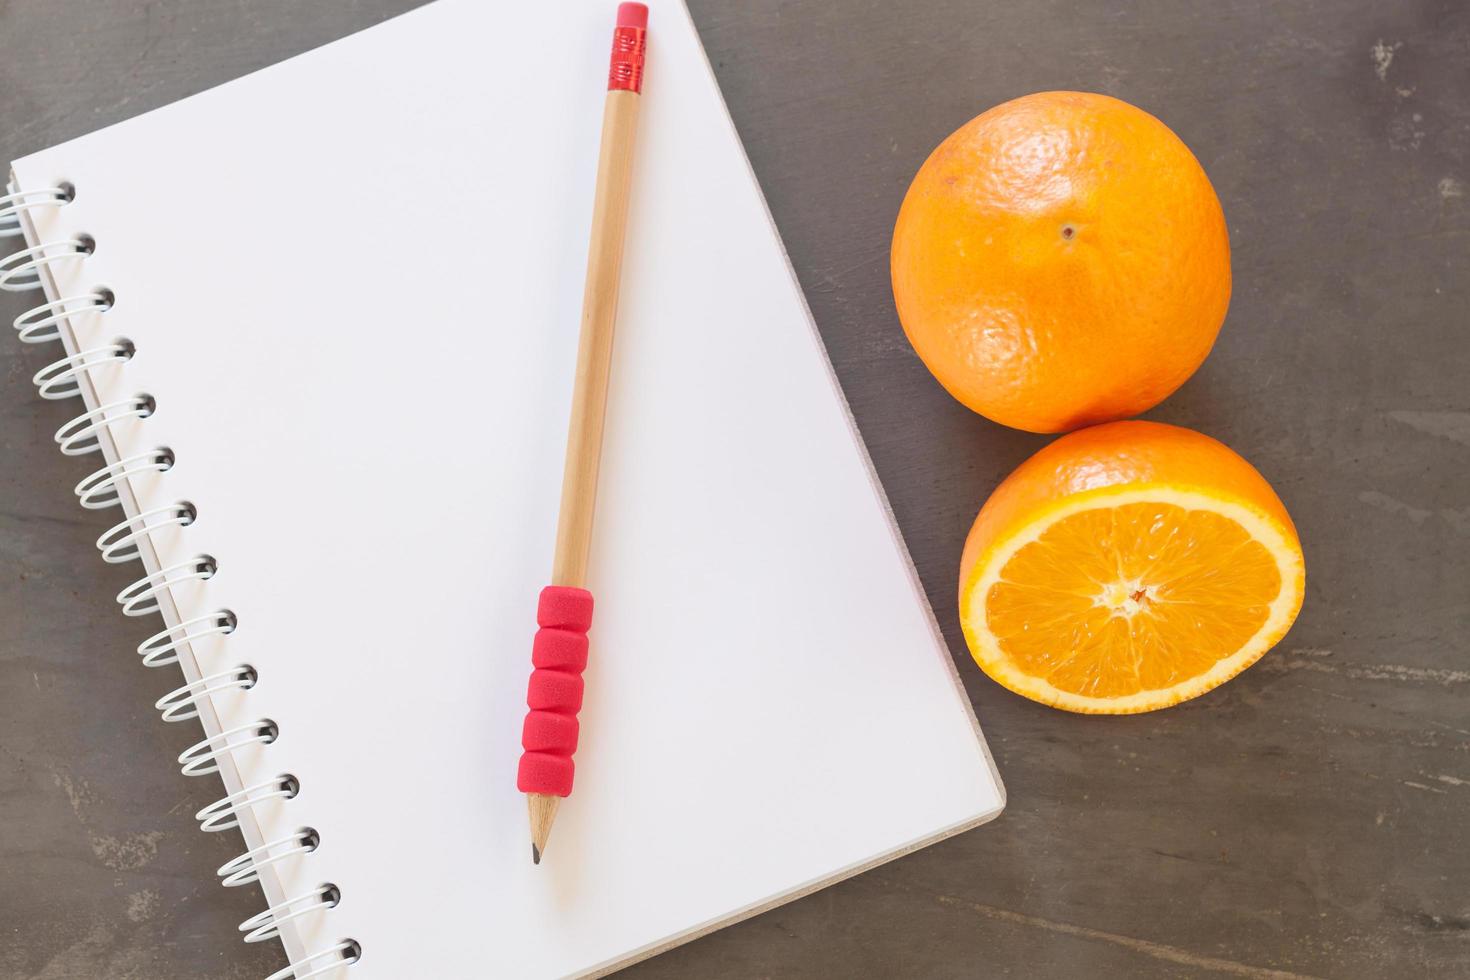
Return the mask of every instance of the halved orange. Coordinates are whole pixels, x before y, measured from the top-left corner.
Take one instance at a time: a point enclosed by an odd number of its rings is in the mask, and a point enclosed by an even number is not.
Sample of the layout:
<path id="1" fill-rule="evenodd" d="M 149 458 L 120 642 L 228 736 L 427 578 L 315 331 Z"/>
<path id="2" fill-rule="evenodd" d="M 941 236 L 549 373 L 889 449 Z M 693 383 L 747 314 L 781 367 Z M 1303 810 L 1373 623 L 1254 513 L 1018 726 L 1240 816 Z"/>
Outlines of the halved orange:
<path id="1" fill-rule="evenodd" d="M 979 513 L 965 546 L 960 575 L 960 616 L 970 651 L 983 670 L 1009 690 L 1057 708 L 1086 713 L 1135 713 L 1161 708 L 1204 694 L 1251 665 L 1286 634 L 1301 607 L 1304 591 L 1304 561 L 1296 530 L 1276 493 L 1251 465 L 1222 443 L 1189 429 L 1131 420 L 1078 430 L 1042 449 L 1003 481 Z"/>

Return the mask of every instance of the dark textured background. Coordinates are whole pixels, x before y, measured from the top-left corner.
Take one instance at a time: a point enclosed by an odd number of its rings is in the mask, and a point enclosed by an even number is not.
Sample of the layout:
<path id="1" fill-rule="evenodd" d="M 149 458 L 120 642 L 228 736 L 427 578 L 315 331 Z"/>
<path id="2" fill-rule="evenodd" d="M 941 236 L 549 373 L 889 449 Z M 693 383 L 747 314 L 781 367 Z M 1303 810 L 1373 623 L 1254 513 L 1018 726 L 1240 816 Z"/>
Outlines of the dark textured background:
<path id="1" fill-rule="evenodd" d="M 1008 785 L 1011 806 L 998 822 L 633 968 L 628 977 L 1327 977 L 1470 976 L 1470 574 L 1470 275 L 1470 7 L 1460 2 L 1201 0 L 807 2 L 691 3 L 735 119 Z M 1196 377 L 1150 417 L 1203 429 L 1243 452 L 1272 480 L 1296 518 L 1308 554 L 1308 600 L 1294 631 L 1260 664 L 1210 696 L 1156 715 L 1113 719 L 1073 717 L 1017 699 L 986 680 L 965 656 L 952 597 L 960 542 L 978 506 L 1000 477 L 1046 440 L 998 428 L 948 400 L 907 348 L 891 308 L 886 259 L 891 225 L 909 177 L 943 135 L 993 103 L 1048 87 L 1114 93 L 1163 117 L 1198 154 L 1223 198 L 1234 249 L 1236 294 L 1217 349 Z M 234 834 L 200 835 L 190 814 L 216 794 L 169 764 L 194 735 L 159 723 L 150 703 L 176 681 L 140 668 L 130 649 L 149 628 L 121 620 L 107 598 L 128 581 L 127 569 L 100 565 L 91 543 L 112 516 L 79 511 L 68 489 L 87 467 L 57 455 L 50 437 L 69 407 L 37 400 L 28 377 L 52 355 L 0 335 L 0 977 L 258 977 L 280 966 L 277 946 L 241 947 L 234 925 L 260 907 L 253 889 L 220 890 L 211 872 L 237 849 Z M 412 0 L 0 0 L 0 161 L 177 99 L 383 19 Z M 24 307 L 9 295 L 0 304 L 7 321 Z"/>

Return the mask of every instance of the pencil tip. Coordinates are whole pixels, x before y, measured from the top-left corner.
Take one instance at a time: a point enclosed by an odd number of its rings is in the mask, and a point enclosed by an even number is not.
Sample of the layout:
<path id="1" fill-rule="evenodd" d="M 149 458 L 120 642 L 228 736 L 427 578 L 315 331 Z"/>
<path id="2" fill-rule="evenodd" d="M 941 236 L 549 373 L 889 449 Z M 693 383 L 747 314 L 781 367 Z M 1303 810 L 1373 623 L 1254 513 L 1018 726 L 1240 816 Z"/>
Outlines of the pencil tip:
<path id="1" fill-rule="evenodd" d="M 527 795 L 530 824 L 533 863 L 539 864 L 550 835 L 552 823 L 561 798 L 554 795 L 534 793 Z"/>

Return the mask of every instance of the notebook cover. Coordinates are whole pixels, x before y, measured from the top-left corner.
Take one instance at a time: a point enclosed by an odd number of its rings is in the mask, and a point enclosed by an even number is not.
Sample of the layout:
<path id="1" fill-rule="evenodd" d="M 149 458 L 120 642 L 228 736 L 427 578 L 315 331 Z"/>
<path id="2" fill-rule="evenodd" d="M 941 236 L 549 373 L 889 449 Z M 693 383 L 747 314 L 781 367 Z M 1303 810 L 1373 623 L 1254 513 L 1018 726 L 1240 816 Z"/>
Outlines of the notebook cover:
<path id="1" fill-rule="evenodd" d="M 590 584 L 598 598 L 575 793 L 563 807 L 545 863 L 533 869 L 514 775 L 537 590 L 549 579 L 612 10 L 599 1 L 517 7 L 514 33 L 497 5 L 443 0 L 236 82 L 14 163 L 19 187 L 71 180 L 77 200 L 33 217 L 36 241 L 91 233 L 96 253 L 47 271 L 53 297 L 109 286 L 116 309 L 69 323 L 74 349 L 128 336 L 138 355 L 92 375 L 93 405 L 148 391 L 156 414 L 112 427 L 113 455 L 169 445 L 179 460 L 171 472 L 134 480 L 129 507 L 193 500 L 198 522 L 153 536 L 155 569 L 205 552 L 219 559 L 219 575 L 172 590 L 170 616 L 228 607 L 240 615 L 237 633 L 194 644 L 184 667 L 195 677 L 248 661 L 261 675 L 254 690 L 219 696 L 204 721 L 214 732 L 268 717 L 281 726 L 277 742 L 233 752 L 225 782 L 235 789 L 289 770 L 303 785 L 297 799 L 262 804 L 243 828 L 252 844 L 309 824 L 322 834 L 317 852 L 269 867 L 262 880 L 271 903 L 333 881 L 342 903 L 288 924 L 284 938 L 294 958 L 351 935 L 365 950 L 350 976 L 599 974 L 996 816 L 1004 794 L 947 650 L 936 629 L 685 10 L 672 2 L 654 5 Z"/>

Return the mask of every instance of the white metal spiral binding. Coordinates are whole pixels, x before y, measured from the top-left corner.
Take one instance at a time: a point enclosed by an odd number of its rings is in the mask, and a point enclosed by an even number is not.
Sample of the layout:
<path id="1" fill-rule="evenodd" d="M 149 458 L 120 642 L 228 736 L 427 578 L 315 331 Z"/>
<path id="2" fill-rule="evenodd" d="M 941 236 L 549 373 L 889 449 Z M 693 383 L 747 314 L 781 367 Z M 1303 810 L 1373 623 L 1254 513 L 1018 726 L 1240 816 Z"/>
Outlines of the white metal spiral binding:
<path id="1" fill-rule="evenodd" d="M 219 771 L 219 757 L 226 752 L 231 752 L 250 744 L 269 744 L 275 741 L 279 734 L 279 727 L 270 719 L 261 719 L 229 729 L 213 736 L 208 736 L 188 748 L 177 757 L 184 776 L 196 776 L 205 775 Z"/>
<path id="2" fill-rule="evenodd" d="M 172 723 L 198 717 L 198 705 L 201 700 L 206 700 L 212 695 L 232 689 L 249 690 L 259 679 L 254 668 L 247 664 L 241 664 L 180 686 L 157 700 L 154 707 L 160 711 L 163 722 Z"/>
<path id="3" fill-rule="evenodd" d="M 324 883 L 308 891 L 270 907 L 240 923 L 239 930 L 244 933 L 243 942 L 254 943 L 273 938 L 279 934 L 279 925 L 308 914 L 320 908 L 334 908 L 340 901 L 340 891 L 335 884 Z"/>
<path id="4" fill-rule="evenodd" d="M 259 869 L 300 854 L 310 853 L 320 846 L 320 836 L 314 828 L 304 827 L 289 835 L 246 851 L 220 866 L 216 871 L 223 887 L 235 887 L 251 883 L 259 878 Z"/>
<path id="5" fill-rule="evenodd" d="M 27 291 L 41 287 L 41 270 L 58 262 L 90 254 L 95 246 L 90 238 L 74 237 L 68 239 L 53 241 L 13 252 L 0 261 L 0 290 L 15 292 Z"/>
<path id="6" fill-rule="evenodd" d="M 119 592 L 116 598 L 125 616 L 135 617 L 160 610 L 160 594 L 171 586 L 191 580 L 207 580 L 217 573 L 218 563 L 209 555 L 198 555 L 192 558 L 143 576 Z"/>
<path id="7" fill-rule="evenodd" d="M 121 482 L 129 477 L 150 471 L 165 472 L 172 468 L 175 460 L 172 451 L 165 446 L 143 453 L 139 453 L 100 468 L 79 482 L 73 490 L 84 509 L 103 509 L 120 503 L 118 487 Z"/>
<path id="8" fill-rule="evenodd" d="M 60 339 L 60 323 L 67 318 L 91 312 L 104 313 L 111 309 L 115 299 L 111 291 L 98 289 L 86 294 L 68 297 L 38 305 L 17 316 L 12 325 L 23 343 L 41 343 Z"/>
<path id="9" fill-rule="evenodd" d="M 126 361 L 133 356 L 134 348 L 130 341 L 120 340 L 111 344 L 99 346 L 58 359 L 37 372 L 32 379 L 42 399 L 59 400 L 81 395 L 79 373 L 113 361 Z"/>
<path id="10" fill-rule="evenodd" d="M 12 324 L 21 342 L 33 344 L 62 339 L 62 324 L 74 317 L 109 312 L 117 300 L 111 289 L 99 285 L 88 291 L 42 303 L 16 316 Z M 97 243 L 86 234 L 22 248 L 0 259 L 0 290 L 18 292 L 40 288 L 49 266 L 91 255 Z M 102 534 L 95 542 L 105 563 L 120 563 L 141 557 L 141 541 L 155 531 L 171 526 L 186 527 L 198 518 L 193 503 L 180 501 L 126 518 Z M 101 435 L 111 424 L 130 418 L 147 419 L 157 407 L 151 395 L 140 394 L 83 412 L 58 429 L 54 437 L 63 455 L 78 456 L 102 450 Z M 130 341 L 121 339 L 65 356 L 44 367 L 32 378 L 42 398 L 57 400 L 82 394 L 81 375 L 103 365 L 130 360 L 136 350 Z M 75 493 L 84 509 L 100 509 L 120 503 L 120 486 L 144 472 L 165 472 L 175 464 L 172 451 L 162 446 L 101 467 L 77 483 Z M 178 663 L 180 647 L 211 636 L 232 634 L 239 622 L 234 612 L 223 608 L 168 626 L 139 644 L 137 651 L 144 666 L 155 667 Z M 273 743 L 280 734 L 276 722 L 262 719 L 201 739 L 177 758 L 184 776 L 199 776 L 219 771 L 221 758 L 248 745 Z M 219 564 L 209 555 L 200 555 L 141 577 L 116 596 L 124 614 L 133 617 L 160 610 L 160 595 L 179 583 L 213 577 Z M 165 722 L 176 722 L 199 716 L 200 704 L 228 690 L 253 688 L 258 676 L 252 666 L 241 664 L 182 685 L 154 703 Z M 322 838 L 314 828 L 304 828 L 243 853 L 217 869 L 224 886 L 232 887 L 259 880 L 261 868 L 316 850 Z M 239 826 L 241 814 L 267 799 L 292 799 L 300 790 L 296 776 L 285 774 L 222 797 L 195 814 L 203 831 L 219 831 Z M 342 893 L 335 884 L 326 884 L 273 906 L 240 924 L 246 943 L 276 938 L 283 923 L 338 904 Z M 26 212 L 67 205 L 76 195 L 70 183 L 0 196 L 0 238 L 23 234 Z M 308 980 L 359 962 L 363 948 L 356 939 L 344 938 L 271 975 L 265 980 Z"/>
<path id="11" fill-rule="evenodd" d="M 349 966 L 358 962 L 362 956 L 361 944 L 351 939 L 343 939 L 331 946 L 310 955 L 296 965 L 287 967 L 268 976 L 265 980 L 312 980 L 344 965 Z M 304 973 L 294 971 L 328 955 L 333 959 Z"/>
<path id="12" fill-rule="evenodd" d="M 0 196 L 0 237 L 12 237 L 22 234 L 21 214 L 25 211 L 47 207 L 55 207 L 71 202 L 75 190 L 68 185 L 59 185 L 54 187 L 18 192 L 7 195 Z"/>
<path id="13" fill-rule="evenodd" d="M 210 635 L 226 635 L 233 632 L 238 624 L 234 613 L 227 609 L 220 609 L 208 614 L 194 617 L 174 626 L 165 628 L 139 644 L 137 651 L 145 667 L 160 667 L 178 662 L 178 648 Z"/>
<path id="14" fill-rule="evenodd" d="M 127 418 L 145 419 L 154 412 L 156 405 L 151 395 L 139 394 L 126 399 L 118 400 L 80 414 L 61 426 L 53 436 L 63 455 L 76 456 L 101 451 L 100 433 L 109 424 Z"/>
<path id="15" fill-rule="evenodd" d="M 105 562 L 114 564 L 133 560 L 140 556 L 139 539 L 150 532 L 171 525 L 187 527 L 197 519 L 197 509 L 188 501 L 179 501 L 174 504 L 152 509 L 123 520 L 98 537 L 96 546 Z"/>
<path id="16" fill-rule="evenodd" d="M 300 792 L 300 782 L 293 774 L 285 773 L 228 795 L 200 809 L 195 815 L 200 824 L 200 829 L 205 832 L 217 832 L 237 826 L 239 809 L 273 798 L 292 799 Z"/>

